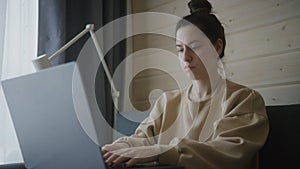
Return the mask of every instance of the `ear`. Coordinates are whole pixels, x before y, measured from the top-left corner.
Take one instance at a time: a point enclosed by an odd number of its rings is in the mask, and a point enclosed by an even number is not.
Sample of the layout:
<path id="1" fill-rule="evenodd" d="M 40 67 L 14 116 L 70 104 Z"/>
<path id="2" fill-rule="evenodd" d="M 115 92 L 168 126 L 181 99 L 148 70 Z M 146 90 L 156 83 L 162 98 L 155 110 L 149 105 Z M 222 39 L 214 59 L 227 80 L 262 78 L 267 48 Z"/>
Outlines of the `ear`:
<path id="1" fill-rule="evenodd" d="M 223 50 L 223 41 L 219 38 L 218 38 L 214 46 L 215 46 L 215 48 L 219 56 L 220 56 Z"/>

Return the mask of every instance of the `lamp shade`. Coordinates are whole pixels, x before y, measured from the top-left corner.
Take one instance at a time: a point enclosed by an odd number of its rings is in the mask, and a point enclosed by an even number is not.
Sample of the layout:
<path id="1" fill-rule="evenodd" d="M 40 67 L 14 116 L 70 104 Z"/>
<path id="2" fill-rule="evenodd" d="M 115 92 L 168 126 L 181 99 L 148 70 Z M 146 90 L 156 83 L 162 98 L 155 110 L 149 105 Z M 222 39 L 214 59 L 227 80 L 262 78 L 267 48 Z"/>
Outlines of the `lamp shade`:
<path id="1" fill-rule="evenodd" d="M 38 57 L 33 59 L 32 62 L 36 70 L 39 71 L 39 70 L 51 67 L 52 65 L 46 54 L 45 54 L 43 55 L 42 55 Z"/>

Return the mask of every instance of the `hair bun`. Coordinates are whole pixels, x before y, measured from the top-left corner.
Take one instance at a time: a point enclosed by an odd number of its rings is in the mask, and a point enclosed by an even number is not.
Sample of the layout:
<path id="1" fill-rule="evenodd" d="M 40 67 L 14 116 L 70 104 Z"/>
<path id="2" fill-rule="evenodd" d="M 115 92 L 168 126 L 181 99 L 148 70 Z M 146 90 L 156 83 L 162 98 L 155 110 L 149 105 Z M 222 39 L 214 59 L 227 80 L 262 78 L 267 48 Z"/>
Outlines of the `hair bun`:
<path id="1" fill-rule="evenodd" d="M 212 5 L 206 0 L 191 0 L 188 4 L 189 10 L 190 8 L 190 13 L 192 14 L 196 12 L 198 12 L 210 14 L 212 10 Z"/>

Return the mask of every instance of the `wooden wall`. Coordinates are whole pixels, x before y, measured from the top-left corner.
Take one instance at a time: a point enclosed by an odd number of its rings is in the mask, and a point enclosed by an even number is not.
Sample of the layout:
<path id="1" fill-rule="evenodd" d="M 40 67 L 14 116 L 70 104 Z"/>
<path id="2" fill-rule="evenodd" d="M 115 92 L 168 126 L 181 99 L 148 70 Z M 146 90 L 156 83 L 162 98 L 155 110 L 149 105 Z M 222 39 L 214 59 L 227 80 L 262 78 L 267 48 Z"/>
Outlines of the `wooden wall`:
<path id="1" fill-rule="evenodd" d="M 300 104 L 300 0 L 210 0 L 213 6 L 215 13 L 224 25 L 226 33 L 227 45 L 224 60 L 226 70 L 227 78 L 255 89 L 260 92 L 263 96 L 267 105 L 277 105 Z M 131 67 L 133 72 L 140 66 L 144 64 L 148 64 L 155 53 L 140 52 L 148 48 L 160 48 L 176 54 L 174 39 L 155 35 L 143 34 L 132 38 L 132 51 L 134 58 Z M 145 12 L 162 12 L 176 15 L 181 17 L 187 15 L 189 11 L 186 4 L 190 0 L 131 0 L 131 7 L 132 13 Z M 150 69 L 148 72 L 135 78 L 132 82 L 132 93 L 131 98 L 133 102 L 141 107 L 147 104 L 148 100 L 148 93 L 143 93 L 143 89 L 147 88 L 151 89 L 159 84 L 168 87 L 161 90 L 170 90 L 176 88 L 176 84 L 160 79 L 165 79 L 168 75 L 155 72 L 152 74 Z M 178 75 L 180 80 L 188 82 L 182 73 L 180 68 L 177 63 L 162 59 L 156 64 L 162 64 L 168 67 L 173 67 L 173 71 Z M 156 22 L 155 24 L 161 24 L 160 29 L 170 27 L 162 22 Z M 155 99 L 159 93 L 150 98 Z"/>

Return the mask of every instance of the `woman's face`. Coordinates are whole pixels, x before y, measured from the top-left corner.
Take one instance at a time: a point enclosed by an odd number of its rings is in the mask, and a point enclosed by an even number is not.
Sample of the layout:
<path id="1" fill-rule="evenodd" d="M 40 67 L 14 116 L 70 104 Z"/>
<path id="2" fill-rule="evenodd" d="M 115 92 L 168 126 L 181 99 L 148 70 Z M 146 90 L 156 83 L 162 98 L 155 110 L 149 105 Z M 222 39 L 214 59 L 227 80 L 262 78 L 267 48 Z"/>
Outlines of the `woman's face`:
<path id="1" fill-rule="evenodd" d="M 207 78 L 207 73 L 204 65 L 200 58 L 201 50 L 203 50 L 204 44 L 203 39 L 201 36 L 197 36 L 197 34 L 195 31 L 193 26 L 188 25 L 182 27 L 177 30 L 176 37 L 176 47 L 178 52 L 178 56 L 180 60 L 180 63 L 181 67 L 188 77 L 192 80 L 197 80 L 205 78 Z"/>
<path id="2" fill-rule="evenodd" d="M 196 27 L 191 25 L 187 25 L 178 29 L 176 33 L 176 47 L 178 52 L 178 56 L 180 60 L 180 64 L 183 70 L 186 74 L 191 80 L 208 80 L 209 76 L 217 69 L 217 62 L 219 58 L 219 54 L 216 50 L 217 46 L 213 46 L 210 41 L 203 32 Z"/>

